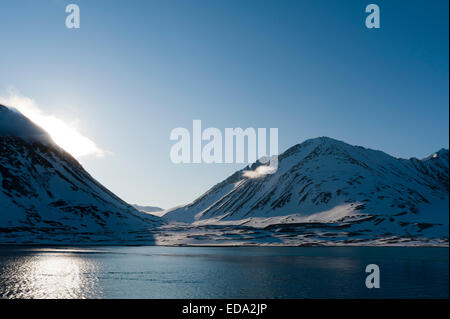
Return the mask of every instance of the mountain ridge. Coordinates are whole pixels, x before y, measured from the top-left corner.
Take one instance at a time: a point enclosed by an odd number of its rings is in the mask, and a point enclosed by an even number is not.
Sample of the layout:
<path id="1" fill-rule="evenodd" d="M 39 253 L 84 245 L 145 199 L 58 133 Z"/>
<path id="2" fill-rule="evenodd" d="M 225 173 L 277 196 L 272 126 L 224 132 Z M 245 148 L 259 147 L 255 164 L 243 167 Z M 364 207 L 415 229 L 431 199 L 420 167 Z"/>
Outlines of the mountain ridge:
<path id="1" fill-rule="evenodd" d="M 352 145 L 327 137 L 319 137 L 294 145 L 278 156 L 278 171 L 273 174 L 252 178 L 245 177 L 245 171 L 254 171 L 261 163 L 256 163 L 236 172 L 210 189 L 191 203 L 173 210 L 168 210 L 164 217 L 170 221 L 189 223 L 196 225 L 232 224 L 262 227 L 279 224 L 320 222 L 321 223 L 346 222 L 352 219 L 358 220 L 365 219 L 373 220 L 363 223 L 375 237 L 385 234 L 397 234 L 403 236 L 434 236 L 448 238 L 448 201 L 448 149 L 442 149 L 421 160 L 415 158 L 407 159 L 395 158 L 385 152 Z M 439 213 L 425 213 L 434 207 L 439 207 Z"/>
<path id="2" fill-rule="evenodd" d="M 103 242 L 108 243 L 133 242 L 154 242 L 151 230 L 165 222 L 160 218 L 140 212 L 119 198 L 91 176 L 75 158 L 53 142 L 48 134 L 21 114 L 4 106 L 0 107 L 0 243 L 87 243 Z"/>
<path id="3" fill-rule="evenodd" d="M 189 204 L 166 210 L 159 210 L 153 215 L 162 214 L 170 221 L 139 211 L 143 206 L 127 204 L 97 181 L 68 153 L 54 143 L 48 134 L 17 111 L 0 105 L 0 244 L 151 244 L 178 245 L 392 245 L 419 245 L 448 246 L 449 170 L 449 150 L 442 149 L 422 159 L 414 158 L 406 159 L 396 158 L 382 151 L 356 146 L 328 137 L 313 138 L 292 146 L 278 156 L 278 170 L 271 175 L 257 168 L 268 163 L 258 161 L 236 172 L 220 182 Z M 145 207 L 152 210 L 156 207 Z"/>

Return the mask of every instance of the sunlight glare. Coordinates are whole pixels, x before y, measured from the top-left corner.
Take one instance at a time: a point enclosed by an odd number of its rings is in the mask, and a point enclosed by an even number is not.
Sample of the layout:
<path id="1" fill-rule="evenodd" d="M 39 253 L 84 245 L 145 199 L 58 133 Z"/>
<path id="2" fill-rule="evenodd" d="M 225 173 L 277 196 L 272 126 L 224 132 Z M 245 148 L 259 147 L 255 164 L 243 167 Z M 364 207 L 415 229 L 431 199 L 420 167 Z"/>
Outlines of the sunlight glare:
<path id="1" fill-rule="evenodd" d="M 0 101 L 4 104 L 15 108 L 33 122 L 48 132 L 54 142 L 78 159 L 79 158 L 88 155 L 94 155 L 101 157 L 105 155 L 105 152 L 101 149 L 90 139 L 83 135 L 72 125 L 70 125 L 63 120 L 52 115 L 45 115 L 42 111 L 32 99 L 15 94 L 11 94 L 8 98 L 0 98 Z"/>

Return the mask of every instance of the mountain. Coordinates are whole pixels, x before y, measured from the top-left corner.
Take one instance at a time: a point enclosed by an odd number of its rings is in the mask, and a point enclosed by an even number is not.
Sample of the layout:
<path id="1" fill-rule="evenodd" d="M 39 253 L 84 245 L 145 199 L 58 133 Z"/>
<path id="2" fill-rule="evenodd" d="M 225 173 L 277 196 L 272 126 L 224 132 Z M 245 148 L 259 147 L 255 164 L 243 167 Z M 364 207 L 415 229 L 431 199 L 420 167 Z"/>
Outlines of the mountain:
<path id="1" fill-rule="evenodd" d="M 448 243 L 449 221 L 449 151 L 443 149 L 422 160 L 414 158 L 408 159 L 395 158 L 383 152 L 350 145 L 340 141 L 325 137 L 308 140 L 292 147 L 278 157 L 278 170 L 273 174 L 259 174 L 262 164 L 258 162 L 235 173 L 186 206 L 167 211 L 164 217 L 170 221 L 189 223 L 196 225 L 237 225 L 277 231 L 294 236 L 306 238 L 325 235 L 332 241 L 340 238 L 345 242 L 351 238 L 353 242 L 364 240 L 382 239 L 386 241 L 396 238 L 440 238 Z"/>
<path id="2" fill-rule="evenodd" d="M 138 210 L 142 212 L 147 213 L 158 216 L 164 211 L 164 209 L 159 207 L 153 206 L 143 206 L 136 204 L 131 205 Z"/>
<path id="3" fill-rule="evenodd" d="M 103 186 L 85 171 L 81 165 L 69 154 L 54 143 L 48 134 L 17 111 L 0 105 L 0 243 L 85 243 L 153 242 L 152 229 L 164 223 L 161 218 L 140 212 L 119 198 Z"/>

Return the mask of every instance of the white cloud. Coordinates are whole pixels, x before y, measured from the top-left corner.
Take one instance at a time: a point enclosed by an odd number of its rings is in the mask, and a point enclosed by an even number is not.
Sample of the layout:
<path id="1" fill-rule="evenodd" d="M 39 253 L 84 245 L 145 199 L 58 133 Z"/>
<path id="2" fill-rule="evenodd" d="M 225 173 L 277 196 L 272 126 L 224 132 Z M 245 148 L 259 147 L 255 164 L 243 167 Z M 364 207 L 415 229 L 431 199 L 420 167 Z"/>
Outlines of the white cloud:
<path id="1" fill-rule="evenodd" d="M 104 156 L 106 152 L 96 145 L 96 143 L 78 131 L 76 127 L 53 115 L 47 114 L 43 111 L 34 100 L 16 93 L 12 93 L 7 97 L 0 97 L 0 103 L 18 110 L 29 119 L 49 133 L 55 143 L 77 158 L 90 155 L 94 155 L 100 157 Z"/>
<path id="2" fill-rule="evenodd" d="M 249 178 L 253 179 L 265 176 L 265 175 L 272 174 L 276 172 L 277 168 L 271 166 L 261 165 L 254 170 L 253 171 L 249 170 L 243 172 L 243 176 Z"/>

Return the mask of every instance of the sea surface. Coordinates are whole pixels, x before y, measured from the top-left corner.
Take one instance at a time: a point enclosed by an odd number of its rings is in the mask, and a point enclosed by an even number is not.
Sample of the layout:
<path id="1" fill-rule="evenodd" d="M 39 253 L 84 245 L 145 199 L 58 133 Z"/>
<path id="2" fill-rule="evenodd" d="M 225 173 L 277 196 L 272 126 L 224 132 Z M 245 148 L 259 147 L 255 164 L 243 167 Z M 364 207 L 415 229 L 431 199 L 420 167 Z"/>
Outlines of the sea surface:
<path id="1" fill-rule="evenodd" d="M 72 247 L 62 248 L 0 247 L 0 298 L 7 298 L 449 298 L 449 248 L 399 247 L 167 247 L 153 246 L 123 247 Z M 367 264 L 377 264 L 380 270 L 380 288 L 367 289 L 365 282 L 368 275 L 365 271 Z"/>

